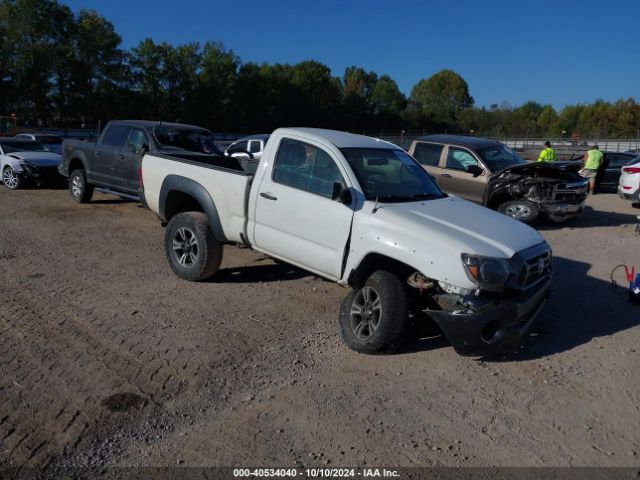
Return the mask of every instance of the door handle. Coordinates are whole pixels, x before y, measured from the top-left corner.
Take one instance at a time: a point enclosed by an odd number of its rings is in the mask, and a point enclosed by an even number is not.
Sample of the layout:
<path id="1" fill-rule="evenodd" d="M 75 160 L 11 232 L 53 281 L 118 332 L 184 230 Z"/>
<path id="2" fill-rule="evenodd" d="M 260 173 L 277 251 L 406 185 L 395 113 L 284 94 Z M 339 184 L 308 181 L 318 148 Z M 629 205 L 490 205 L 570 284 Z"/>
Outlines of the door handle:
<path id="1" fill-rule="evenodd" d="M 125 158 L 124 155 L 118 155 L 120 159 L 124 159 Z"/>
<path id="2" fill-rule="evenodd" d="M 452 176 L 451 175 L 447 173 L 445 173 L 441 174 L 442 177 L 447 178 L 452 178 Z"/>
<path id="3" fill-rule="evenodd" d="M 261 191 L 260 196 L 266 199 L 274 201 L 278 198 L 269 193 L 262 192 Z"/>
<path id="4" fill-rule="evenodd" d="M 99 152 L 94 152 L 94 156 L 100 156 L 103 155 Z"/>

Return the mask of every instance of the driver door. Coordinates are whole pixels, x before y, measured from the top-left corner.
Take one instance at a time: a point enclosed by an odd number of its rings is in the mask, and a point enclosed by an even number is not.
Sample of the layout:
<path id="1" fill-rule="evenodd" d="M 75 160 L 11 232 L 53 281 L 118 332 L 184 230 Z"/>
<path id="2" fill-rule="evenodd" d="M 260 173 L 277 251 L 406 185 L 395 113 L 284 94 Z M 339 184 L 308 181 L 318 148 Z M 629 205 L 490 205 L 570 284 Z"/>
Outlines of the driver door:
<path id="1" fill-rule="evenodd" d="M 438 182 L 440 186 L 444 191 L 458 196 L 476 203 L 483 204 L 486 185 L 488 176 L 483 166 L 471 151 L 461 147 L 457 147 L 449 146 L 444 157 L 441 161 L 441 167 Z M 466 170 L 470 167 L 478 167 L 482 169 L 482 173 L 476 177 Z"/>
<path id="2" fill-rule="evenodd" d="M 331 154 L 309 140 L 302 141 L 291 138 L 283 138 L 279 146 L 271 176 L 266 174 L 257 189 L 254 235 L 256 249 L 336 280 L 341 277 L 344 252 L 349 235 L 353 216 L 352 207 L 332 198 L 334 184 L 339 182 L 346 187 L 345 176 L 335 159 Z"/>

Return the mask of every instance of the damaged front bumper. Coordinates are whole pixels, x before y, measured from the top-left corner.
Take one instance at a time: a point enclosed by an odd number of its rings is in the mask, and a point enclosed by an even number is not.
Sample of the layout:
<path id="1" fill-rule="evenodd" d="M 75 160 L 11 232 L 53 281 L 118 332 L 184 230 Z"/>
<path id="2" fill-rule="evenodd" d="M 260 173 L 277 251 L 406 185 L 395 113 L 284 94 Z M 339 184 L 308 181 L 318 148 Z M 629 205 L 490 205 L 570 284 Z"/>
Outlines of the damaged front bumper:
<path id="1" fill-rule="evenodd" d="M 450 342 L 457 353 L 467 356 L 480 356 L 503 353 L 510 353 L 516 350 L 528 334 L 536 318 L 545 304 L 550 292 L 551 276 L 549 276 L 515 297 L 497 302 L 486 303 L 450 311 L 446 310 L 429 310 L 425 311 L 438 325 Z"/>
<path id="2" fill-rule="evenodd" d="M 60 184 L 66 179 L 60 175 L 57 167 L 43 167 L 27 164 L 23 164 L 21 174 L 26 180 L 34 182 L 36 185 L 41 186 L 47 184 Z"/>
<path id="3" fill-rule="evenodd" d="M 584 200 L 574 203 L 567 203 L 563 202 L 557 203 L 544 203 L 540 204 L 541 211 L 549 217 L 553 222 L 562 222 L 579 216 L 583 213 L 585 202 Z"/>

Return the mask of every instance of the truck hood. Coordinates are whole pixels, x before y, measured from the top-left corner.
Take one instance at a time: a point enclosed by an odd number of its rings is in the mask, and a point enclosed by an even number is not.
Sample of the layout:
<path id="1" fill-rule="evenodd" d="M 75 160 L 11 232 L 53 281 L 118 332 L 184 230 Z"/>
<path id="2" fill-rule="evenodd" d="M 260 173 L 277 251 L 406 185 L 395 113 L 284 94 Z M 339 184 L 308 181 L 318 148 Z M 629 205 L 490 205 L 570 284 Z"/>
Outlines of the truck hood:
<path id="1" fill-rule="evenodd" d="M 550 164 L 543 162 L 531 162 L 526 164 L 513 166 L 496 172 L 496 175 L 506 173 L 515 173 L 521 175 L 529 175 L 536 174 L 546 176 L 552 172 L 552 176 L 557 176 L 560 172 L 565 173 L 571 178 L 581 167 L 580 162 L 557 161 Z"/>
<path id="2" fill-rule="evenodd" d="M 15 152 L 7 155 L 8 157 L 23 160 L 30 164 L 41 167 L 55 167 L 59 165 L 61 159 L 61 155 L 50 152 Z"/>
<path id="3" fill-rule="evenodd" d="M 401 236 L 405 234 L 420 237 L 421 248 L 433 251 L 432 243 L 439 250 L 449 252 L 458 258 L 462 252 L 497 257 L 510 258 L 517 252 L 544 242 L 544 238 L 534 229 L 520 222 L 506 216 L 457 197 L 450 196 L 442 199 L 401 204 L 384 204 L 373 216 L 386 223 L 391 230 L 397 230 Z"/>

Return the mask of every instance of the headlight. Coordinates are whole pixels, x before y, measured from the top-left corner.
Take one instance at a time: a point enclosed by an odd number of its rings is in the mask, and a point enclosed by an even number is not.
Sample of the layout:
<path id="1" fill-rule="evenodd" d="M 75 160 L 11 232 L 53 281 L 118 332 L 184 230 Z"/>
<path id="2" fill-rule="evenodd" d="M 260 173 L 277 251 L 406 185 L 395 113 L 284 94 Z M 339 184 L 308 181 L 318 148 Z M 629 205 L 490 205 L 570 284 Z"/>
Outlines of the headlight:
<path id="1" fill-rule="evenodd" d="M 503 289 L 513 271 L 513 267 L 508 259 L 473 255 L 466 254 L 462 254 L 462 261 L 468 277 L 482 289 L 490 291 L 499 291 Z"/>

